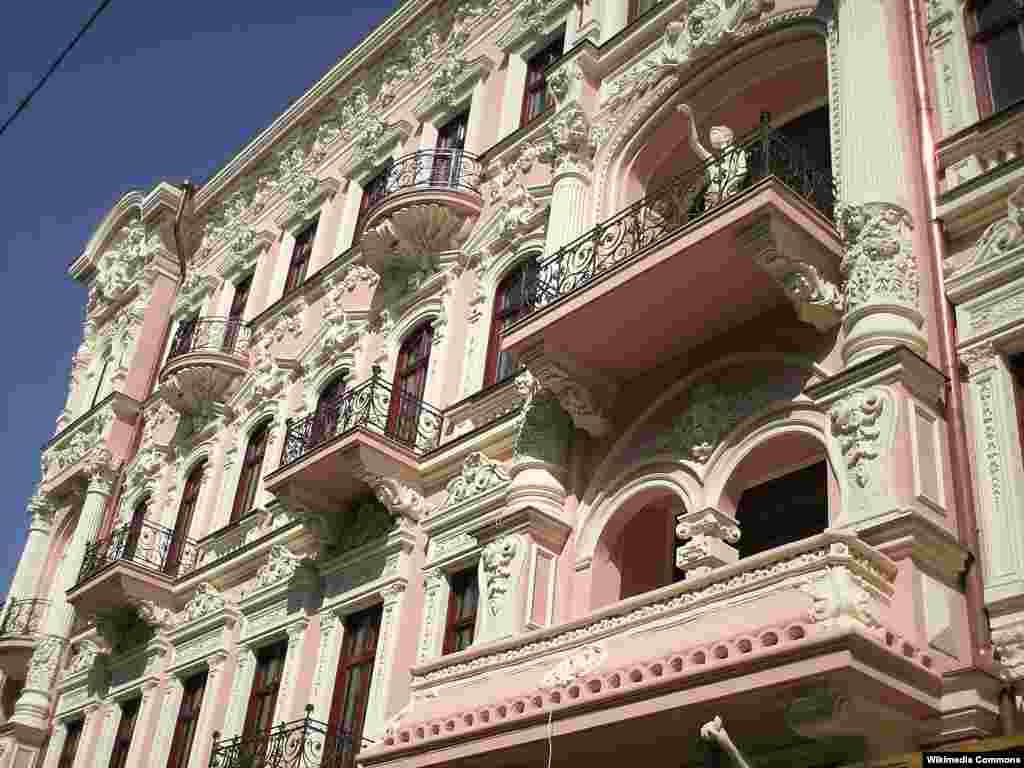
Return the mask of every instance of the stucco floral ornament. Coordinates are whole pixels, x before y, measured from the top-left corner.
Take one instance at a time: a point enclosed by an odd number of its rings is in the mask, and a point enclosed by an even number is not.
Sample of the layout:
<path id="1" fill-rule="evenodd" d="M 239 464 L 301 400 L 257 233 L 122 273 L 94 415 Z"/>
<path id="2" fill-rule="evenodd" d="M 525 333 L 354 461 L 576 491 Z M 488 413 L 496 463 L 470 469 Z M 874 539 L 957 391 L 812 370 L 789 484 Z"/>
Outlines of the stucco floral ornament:
<path id="1" fill-rule="evenodd" d="M 40 639 L 36 644 L 28 666 L 25 685 L 26 689 L 49 691 L 55 676 L 56 672 L 65 644 L 63 639 L 56 636 L 49 635 Z"/>
<path id="2" fill-rule="evenodd" d="M 846 461 L 846 465 L 856 484 L 862 488 L 870 483 L 881 449 L 882 425 L 880 421 L 885 411 L 887 398 L 883 390 L 877 389 L 867 389 L 847 396 L 834 405 L 830 413 L 833 434 Z"/>
<path id="3" fill-rule="evenodd" d="M 545 688 L 565 687 L 592 671 L 602 664 L 607 657 L 607 653 L 602 645 L 596 643 L 585 646 L 563 660 L 543 677 L 540 685 Z"/>
<path id="4" fill-rule="evenodd" d="M 447 486 L 448 495 L 444 503 L 444 507 L 450 507 L 486 493 L 495 488 L 502 487 L 510 481 L 510 476 L 501 463 L 490 459 L 481 452 L 475 452 L 468 455 L 464 461 L 461 473 L 450 481 Z"/>
<path id="5" fill-rule="evenodd" d="M 911 233 L 913 226 L 910 216 L 904 209 L 891 203 L 873 202 L 860 205 L 839 204 L 836 216 L 847 248 L 840 267 L 847 280 L 846 288 L 848 309 L 853 310 L 865 304 L 878 302 L 902 304 L 917 308 L 919 293 L 919 279 L 916 262 L 912 250 Z"/>
<path id="6" fill-rule="evenodd" d="M 90 307 L 106 305 L 118 299 L 141 277 L 144 268 L 157 248 L 158 242 L 156 235 L 150 235 L 141 220 L 136 219 L 124 227 L 118 241 L 98 258 L 96 268 L 96 275 L 92 288 Z"/>
<path id="7" fill-rule="evenodd" d="M 970 258 L 961 265 L 949 269 L 947 273 L 952 274 L 995 260 L 1024 248 L 1024 186 L 1020 186 L 1007 200 L 1008 213 L 1006 217 L 995 222 L 987 228 L 977 242 Z"/>
<path id="8" fill-rule="evenodd" d="M 520 534 L 512 534 L 487 544 L 482 553 L 479 567 L 486 609 L 491 616 L 496 616 L 502 613 L 506 606 L 510 592 L 514 586 L 513 582 L 525 557 L 526 541 Z"/>
<path id="9" fill-rule="evenodd" d="M 199 586 L 179 616 L 179 623 L 186 623 L 222 610 L 228 603 L 227 597 L 207 582 L 203 582 Z"/>

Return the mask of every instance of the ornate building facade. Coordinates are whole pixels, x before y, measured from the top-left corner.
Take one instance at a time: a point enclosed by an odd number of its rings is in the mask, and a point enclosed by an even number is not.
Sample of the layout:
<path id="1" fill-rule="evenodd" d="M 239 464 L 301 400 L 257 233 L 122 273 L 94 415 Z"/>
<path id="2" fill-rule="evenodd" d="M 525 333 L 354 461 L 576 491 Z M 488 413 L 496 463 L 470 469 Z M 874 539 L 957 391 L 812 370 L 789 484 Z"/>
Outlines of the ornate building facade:
<path id="1" fill-rule="evenodd" d="M 656 768 L 699 765 L 723 723 L 753 766 L 835 766 L 1016 732 L 1024 665 L 1024 209 L 1022 13 L 1018 0 L 408 0 L 210 180 L 125 195 L 68 269 L 88 290 L 83 337 L 29 513 L 29 534 L 0 619 L 0 768 L 512 767 L 630 759 Z"/>

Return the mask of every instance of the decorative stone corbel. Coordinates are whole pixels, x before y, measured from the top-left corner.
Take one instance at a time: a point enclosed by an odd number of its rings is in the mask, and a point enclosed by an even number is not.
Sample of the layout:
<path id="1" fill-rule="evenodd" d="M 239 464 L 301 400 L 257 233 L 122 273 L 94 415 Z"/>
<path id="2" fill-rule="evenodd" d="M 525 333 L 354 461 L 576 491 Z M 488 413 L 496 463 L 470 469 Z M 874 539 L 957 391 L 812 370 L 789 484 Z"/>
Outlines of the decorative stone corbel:
<path id="1" fill-rule="evenodd" d="M 803 238 L 772 214 L 765 214 L 737 234 L 737 244 L 748 251 L 754 263 L 762 269 L 778 284 L 794 307 L 800 320 L 814 326 L 823 333 L 839 324 L 845 304 L 845 299 L 838 286 L 838 276 L 834 267 L 830 268 L 828 254 L 820 251 L 810 239 Z"/>
<path id="2" fill-rule="evenodd" d="M 416 523 L 421 517 L 430 515 L 434 508 L 419 492 L 401 481 L 394 478 L 380 477 L 369 477 L 367 481 L 377 498 L 388 510 L 391 514 L 397 517 L 404 517 Z"/>
<path id="3" fill-rule="evenodd" d="M 595 437 L 602 437 L 610 432 L 612 425 L 608 412 L 617 392 L 617 385 L 562 361 L 556 361 L 545 356 L 542 350 L 535 348 L 522 354 L 522 361 L 541 387 L 552 393 L 572 419 L 574 424 Z"/>
<path id="4" fill-rule="evenodd" d="M 739 558 L 739 551 L 733 546 L 740 538 L 740 530 L 735 520 L 713 508 L 709 508 L 704 510 L 684 513 L 677 517 L 676 536 L 681 539 L 688 539 L 687 543 L 676 549 L 676 567 L 686 572 L 686 578 L 695 578 L 706 575 L 714 569 L 737 562 Z"/>
<path id="5" fill-rule="evenodd" d="M 837 566 L 828 569 L 825 575 L 803 585 L 803 590 L 812 596 L 814 602 L 809 616 L 812 621 L 823 623 L 826 629 L 856 625 L 869 628 L 881 627 L 876 611 L 875 601 L 866 589 L 846 568 Z"/>

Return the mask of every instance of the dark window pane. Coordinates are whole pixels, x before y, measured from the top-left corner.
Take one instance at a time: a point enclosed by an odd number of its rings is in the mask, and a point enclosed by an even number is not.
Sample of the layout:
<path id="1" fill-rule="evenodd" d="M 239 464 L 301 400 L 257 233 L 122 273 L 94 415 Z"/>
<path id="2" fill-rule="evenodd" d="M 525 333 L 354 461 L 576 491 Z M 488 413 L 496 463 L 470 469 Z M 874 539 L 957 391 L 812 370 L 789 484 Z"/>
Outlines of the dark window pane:
<path id="1" fill-rule="evenodd" d="M 737 545 L 742 558 L 820 533 L 828 526 L 827 466 L 824 461 L 748 489 L 742 494 L 737 509 L 737 518 L 742 535 Z"/>

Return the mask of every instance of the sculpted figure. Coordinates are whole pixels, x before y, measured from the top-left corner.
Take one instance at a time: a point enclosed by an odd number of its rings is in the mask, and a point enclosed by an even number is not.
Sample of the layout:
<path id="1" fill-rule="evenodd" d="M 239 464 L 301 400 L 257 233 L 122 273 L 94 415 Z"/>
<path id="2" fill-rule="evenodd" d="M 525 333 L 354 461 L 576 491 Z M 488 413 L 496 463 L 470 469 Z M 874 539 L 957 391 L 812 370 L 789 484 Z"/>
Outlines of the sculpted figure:
<path id="1" fill-rule="evenodd" d="M 689 143 L 696 155 L 706 164 L 705 177 L 706 181 L 705 200 L 705 210 L 716 206 L 738 193 L 748 174 L 748 161 L 745 152 L 734 144 L 734 132 L 725 125 L 712 126 L 709 132 L 711 150 L 706 149 L 700 141 L 691 108 L 685 104 L 678 107 L 678 111 L 689 116 L 690 128 Z"/>
<path id="2" fill-rule="evenodd" d="M 713 720 L 703 725 L 700 732 L 702 739 L 714 743 L 731 758 L 736 768 L 752 768 L 745 758 L 732 741 L 725 729 L 721 717 L 717 715 Z"/>

